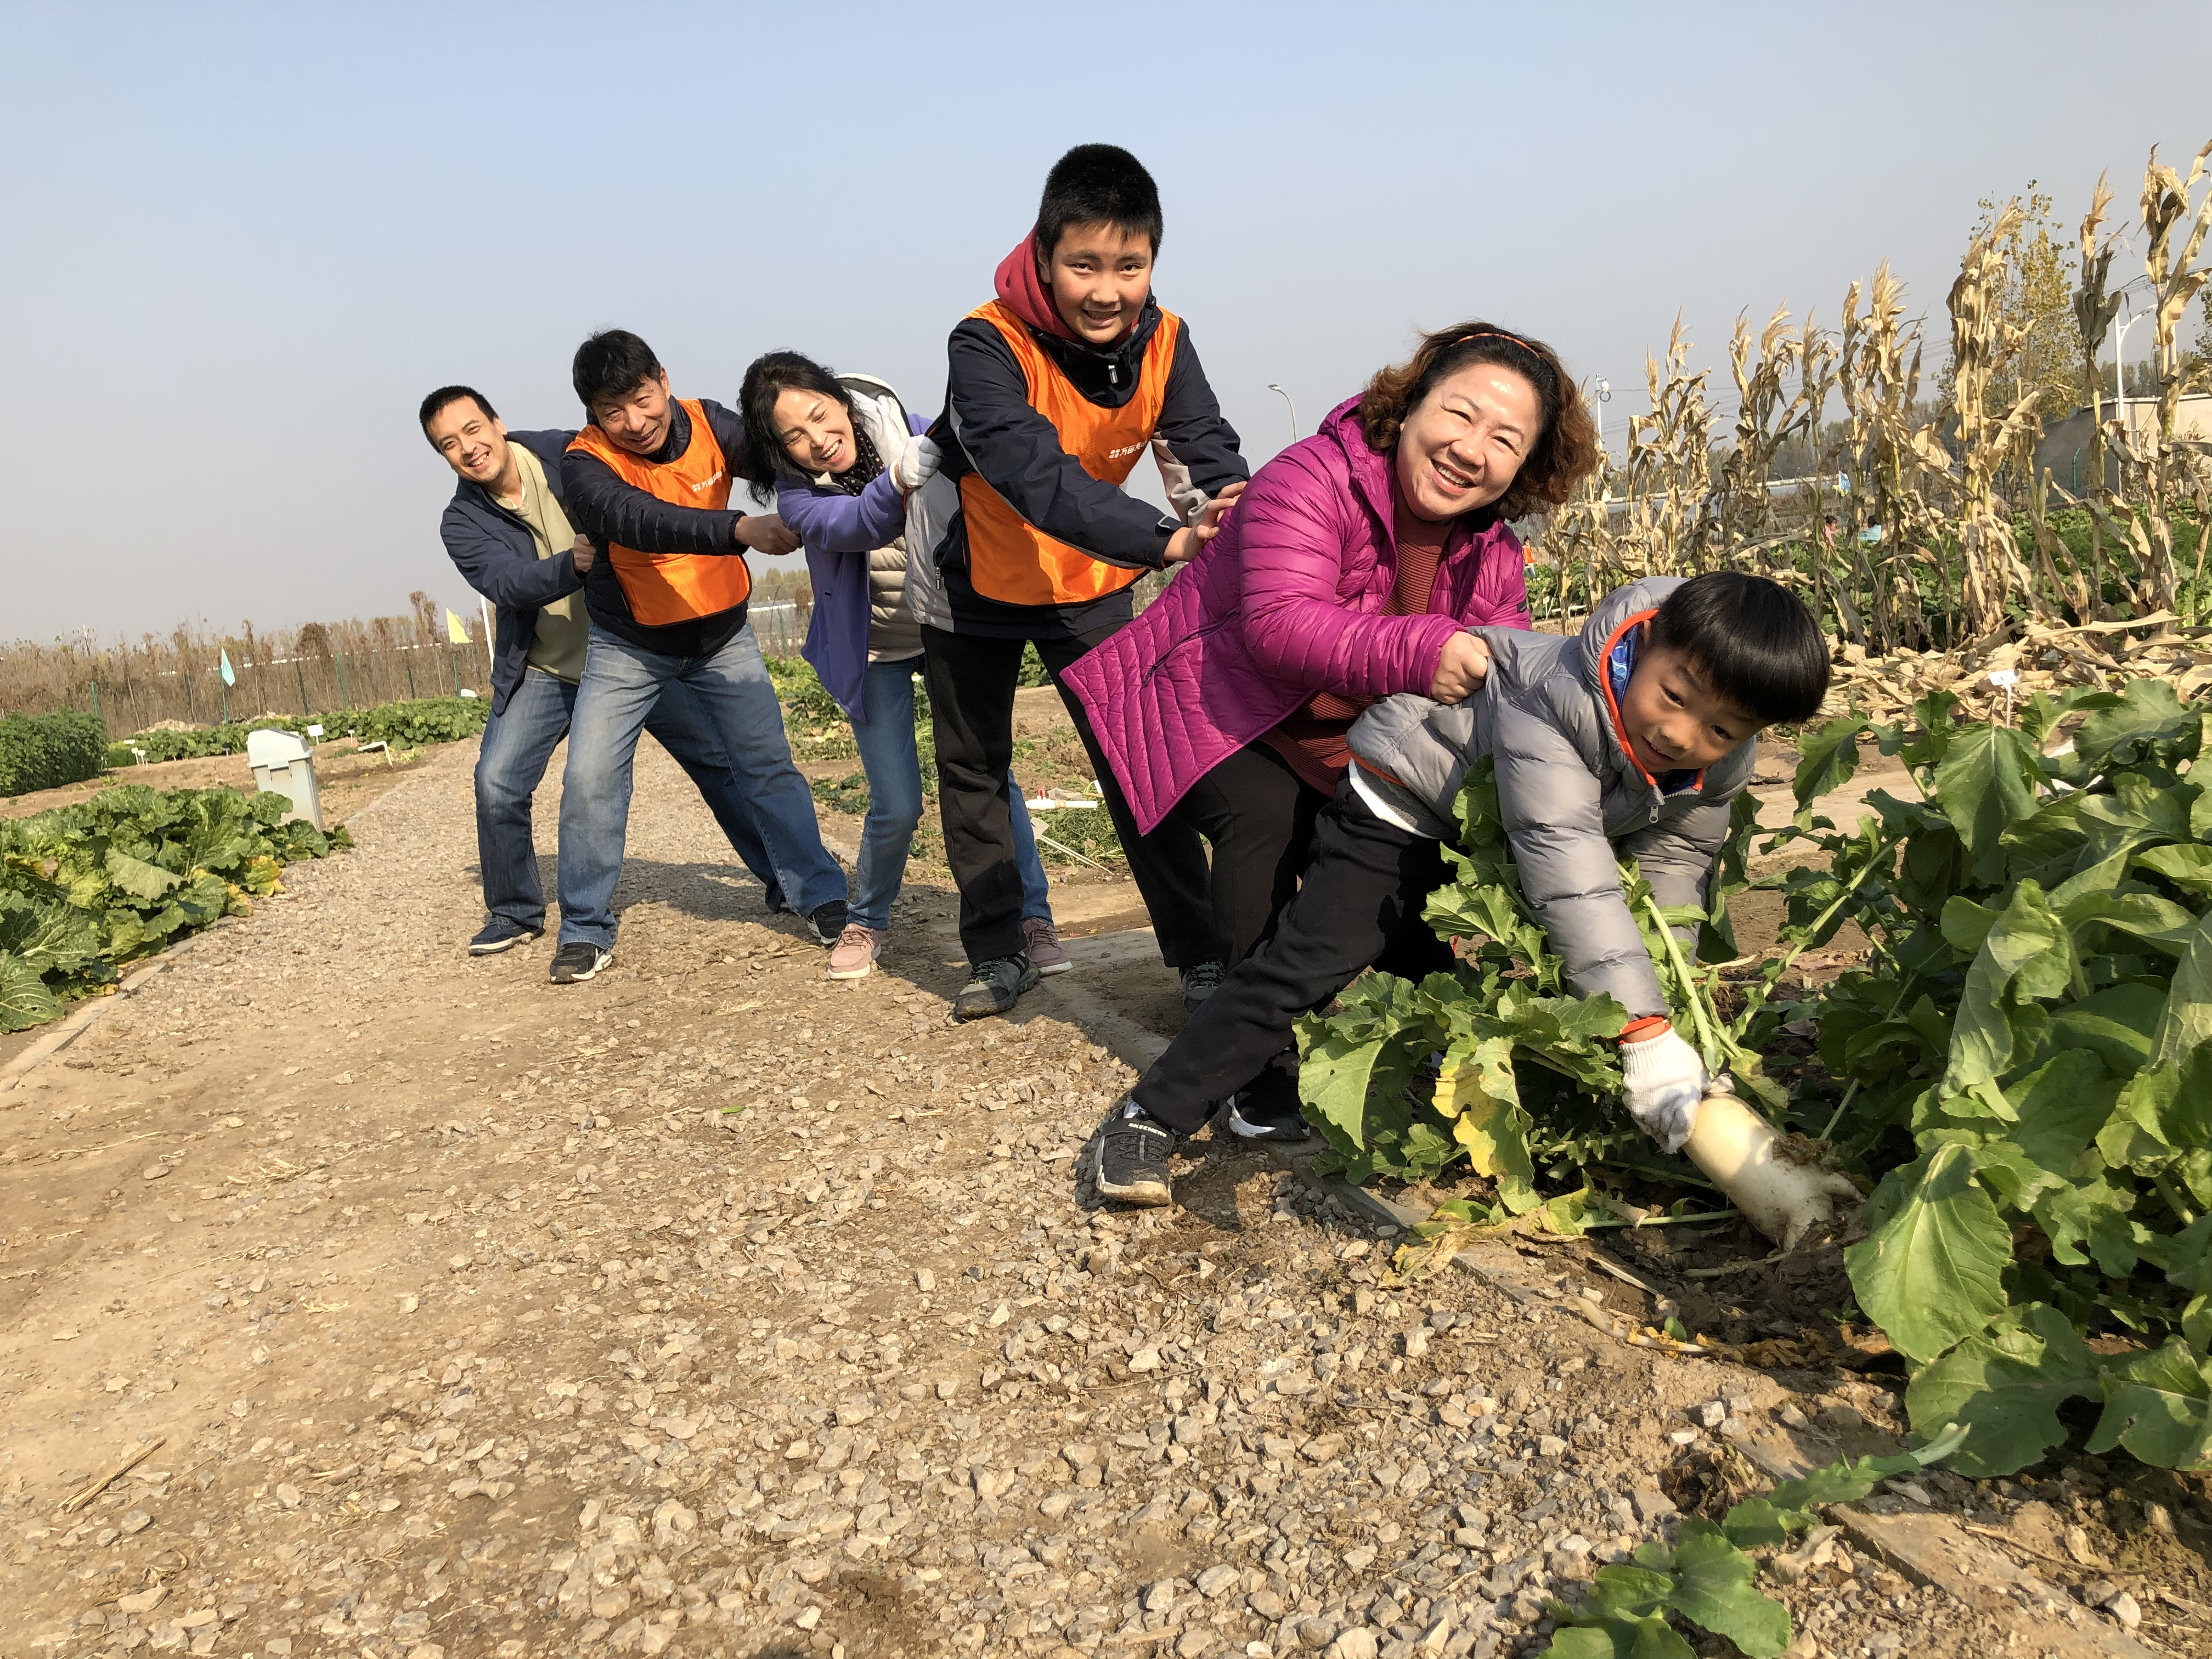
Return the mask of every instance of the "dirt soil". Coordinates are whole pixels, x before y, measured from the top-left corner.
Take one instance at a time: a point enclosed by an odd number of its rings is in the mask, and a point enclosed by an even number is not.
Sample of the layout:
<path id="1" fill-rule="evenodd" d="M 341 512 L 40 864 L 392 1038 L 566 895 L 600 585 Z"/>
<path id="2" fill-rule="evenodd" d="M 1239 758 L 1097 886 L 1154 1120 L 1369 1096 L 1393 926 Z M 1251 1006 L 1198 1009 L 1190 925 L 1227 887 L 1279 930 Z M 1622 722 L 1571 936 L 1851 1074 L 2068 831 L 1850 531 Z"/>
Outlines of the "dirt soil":
<path id="1" fill-rule="evenodd" d="M 548 985 L 545 943 L 479 960 L 461 951 L 478 921 L 468 745 L 453 745 L 351 821 L 357 852 L 287 871 L 288 894 L 215 933 L 0 1099 L 1 1654 L 59 1658 L 135 1652 L 429 1659 L 588 1655 L 1493 1655 L 1544 1647 L 1547 1603 L 1704 1499 L 1736 1432 L 1799 1418 L 1895 1428 L 1894 1389 L 1844 1370 L 1762 1370 L 1624 1346 L 1571 1310 L 1613 1280 L 1564 1255 L 1526 1306 L 1460 1273 L 1400 1286 L 1374 1224 L 1243 1146 L 1192 1142 L 1174 1210 L 1131 1216 L 1101 1208 L 1079 1172 L 1088 1133 L 1177 1019 L 1178 988 L 1141 932 L 1077 939 L 1077 970 L 1042 985 L 1012 1018 L 954 1027 L 945 1016 L 960 973 L 952 894 L 925 870 L 900 903 L 884 972 L 836 984 L 790 917 L 768 917 L 678 769 L 641 751 L 616 965 L 584 986 Z M 1930 1498 L 2008 1524 L 2028 1503 L 2062 1504 L 2105 1566 L 2040 1567 L 2059 1584 L 2127 1575 L 2163 1648 L 2195 1652 L 2202 1501 L 2171 1492 L 2158 1515 L 2087 1460 L 2017 1504 L 1960 1482 Z M 1785 1595 L 1806 1633 L 1793 1655 L 2003 1652 L 2014 1626 L 1844 1547 Z M 1127 901 L 1110 881 L 1068 888 L 1068 915 Z M 557 776 L 538 805 L 549 885 Z M 2108 1620 L 2066 1595 L 2065 1620 L 2093 1635 Z"/>

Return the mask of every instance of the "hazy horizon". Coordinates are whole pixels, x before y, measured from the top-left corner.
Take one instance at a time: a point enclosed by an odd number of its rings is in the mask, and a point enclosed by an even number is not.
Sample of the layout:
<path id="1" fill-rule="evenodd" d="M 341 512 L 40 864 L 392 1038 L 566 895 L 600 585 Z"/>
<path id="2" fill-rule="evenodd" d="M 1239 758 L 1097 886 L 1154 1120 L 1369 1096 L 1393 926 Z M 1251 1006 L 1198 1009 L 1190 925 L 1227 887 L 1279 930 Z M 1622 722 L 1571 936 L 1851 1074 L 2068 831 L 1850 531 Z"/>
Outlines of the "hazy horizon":
<path id="1" fill-rule="evenodd" d="M 1255 465 L 1290 439 L 1285 386 L 1305 433 L 1420 329 L 1477 315 L 1548 339 L 1577 376 L 1605 376 L 1615 448 L 1679 310 L 1720 404 L 1733 404 L 1724 346 L 1739 311 L 1761 324 L 1778 303 L 1833 325 L 1847 285 L 1888 258 L 1915 312 L 1937 320 L 1980 199 L 2045 189 L 2069 237 L 2101 170 L 2130 234 L 2147 152 L 2183 168 L 2212 131 L 2196 68 L 2212 58 L 2212 7 L 2152 3 L 2092 31 L 2075 9 L 1858 7 L 1837 18 L 1759 7 L 1522 9 L 1135 6 L 1077 18 L 1010 6 L 714 13 L 675 6 L 319 9 L 11 6 L 1 78 L 15 129 L 0 166 L 12 252 L 0 272 L 11 383 L 0 431 L 9 497 L 0 639 L 164 633 L 184 621 L 276 627 L 404 611 L 413 589 L 472 617 L 477 606 L 437 538 L 453 479 L 414 425 L 419 398 L 450 380 L 479 386 L 514 428 L 575 423 L 566 365 L 584 333 L 620 324 L 653 343 L 681 394 L 732 400 L 745 362 L 780 346 L 886 378 L 923 411 L 942 401 L 945 337 L 1030 224 L 1044 168 L 1074 142 L 1125 143 L 1158 178 L 1167 212 L 1157 291 L 1180 314 Z M 2133 237 L 2115 280 L 2141 270 Z"/>

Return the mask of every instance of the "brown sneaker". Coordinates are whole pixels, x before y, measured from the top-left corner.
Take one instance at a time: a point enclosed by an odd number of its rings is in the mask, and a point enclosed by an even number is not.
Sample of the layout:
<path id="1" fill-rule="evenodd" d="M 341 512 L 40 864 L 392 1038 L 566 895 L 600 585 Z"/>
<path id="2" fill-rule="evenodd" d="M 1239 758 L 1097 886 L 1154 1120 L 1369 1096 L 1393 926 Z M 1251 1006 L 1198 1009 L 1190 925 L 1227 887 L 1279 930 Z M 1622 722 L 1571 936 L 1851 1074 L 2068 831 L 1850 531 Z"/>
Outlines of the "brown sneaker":
<path id="1" fill-rule="evenodd" d="M 829 956 L 827 977 L 833 980 L 852 980 L 867 976 L 876 960 L 887 947 L 889 934 L 886 930 L 875 930 L 858 923 L 849 923 L 842 930 Z"/>
<path id="2" fill-rule="evenodd" d="M 1050 975 L 1071 970 L 1074 964 L 1058 939 L 1054 923 L 1048 918 L 1024 918 L 1022 926 L 1025 945 L 1024 952 L 1041 975 Z"/>

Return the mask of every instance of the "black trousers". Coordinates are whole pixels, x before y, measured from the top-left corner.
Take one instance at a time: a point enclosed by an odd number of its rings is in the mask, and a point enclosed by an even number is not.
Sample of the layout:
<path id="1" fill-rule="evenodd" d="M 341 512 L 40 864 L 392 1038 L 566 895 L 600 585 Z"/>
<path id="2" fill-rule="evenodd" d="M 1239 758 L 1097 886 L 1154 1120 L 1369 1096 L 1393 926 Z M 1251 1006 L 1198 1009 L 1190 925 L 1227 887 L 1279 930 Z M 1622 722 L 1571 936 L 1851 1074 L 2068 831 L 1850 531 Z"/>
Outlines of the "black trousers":
<path id="1" fill-rule="evenodd" d="M 1316 818 L 1330 798 L 1304 782 L 1274 750 L 1256 741 L 1221 761 L 1192 787 L 1165 821 L 1188 824 L 1203 836 L 1211 848 L 1211 891 L 1213 921 L 1226 949 L 1221 960 L 1231 966 L 1243 960 L 1266 933 L 1272 921 L 1297 891 L 1310 856 Z"/>
<path id="2" fill-rule="evenodd" d="M 1276 1099 L 1287 1086 L 1295 1099 L 1295 1053 L 1290 1048 L 1292 1024 L 1299 1014 L 1322 1007 L 1370 964 L 1411 979 L 1451 968 L 1452 953 L 1420 916 L 1426 896 L 1446 879 L 1447 871 L 1437 842 L 1391 827 L 1379 819 L 1346 785 L 1315 821 L 1311 857 L 1297 894 L 1276 917 L 1274 927 L 1200 1008 L 1131 1093 L 1146 1111 L 1184 1134 L 1201 1127 L 1217 1102 L 1247 1087 Z"/>
<path id="3" fill-rule="evenodd" d="M 1021 883 L 1003 786 L 1012 749 L 1012 715 L 1024 640 L 959 635 L 924 625 L 922 631 L 925 680 L 932 703 L 941 819 L 947 858 L 961 896 L 960 933 L 970 963 L 1016 955 L 1023 950 Z M 1140 836 L 1118 780 L 1104 760 L 1085 710 L 1060 678 L 1075 660 L 1116 629 L 1109 625 L 1076 639 L 1039 639 L 1035 642 L 1089 756 L 1167 965 L 1178 969 L 1224 960 L 1210 902 L 1208 864 L 1199 831 L 1189 824 L 1164 821 L 1150 836 Z"/>

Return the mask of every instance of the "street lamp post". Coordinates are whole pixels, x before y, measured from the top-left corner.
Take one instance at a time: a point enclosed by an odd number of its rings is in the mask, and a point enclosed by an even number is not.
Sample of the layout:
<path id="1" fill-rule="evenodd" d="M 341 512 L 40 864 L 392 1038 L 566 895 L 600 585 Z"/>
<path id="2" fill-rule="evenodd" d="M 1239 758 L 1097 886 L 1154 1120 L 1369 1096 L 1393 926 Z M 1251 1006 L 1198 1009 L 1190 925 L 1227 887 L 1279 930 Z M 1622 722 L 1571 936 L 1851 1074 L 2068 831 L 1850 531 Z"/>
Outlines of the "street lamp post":
<path id="1" fill-rule="evenodd" d="M 1601 452 L 1604 450 L 1602 404 L 1610 400 L 1609 380 L 1599 376 L 1588 388 L 1588 394 Z"/>
<path id="2" fill-rule="evenodd" d="M 2115 366 L 2116 404 L 2119 424 L 2123 434 L 2132 442 L 2132 434 L 2129 432 L 2127 411 L 2128 398 L 2124 390 L 2124 342 L 2127 331 L 2148 313 L 2138 313 L 2130 317 L 2120 326 L 2115 343 Z"/>
<path id="3" fill-rule="evenodd" d="M 1294 400 L 1290 393 L 1279 383 L 1268 383 L 1268 389 L 1284 397 L 1288 406 L 1291 429 L 1291 442 L 1295 443 L 1300 440 L 1301 433 Z"/>

